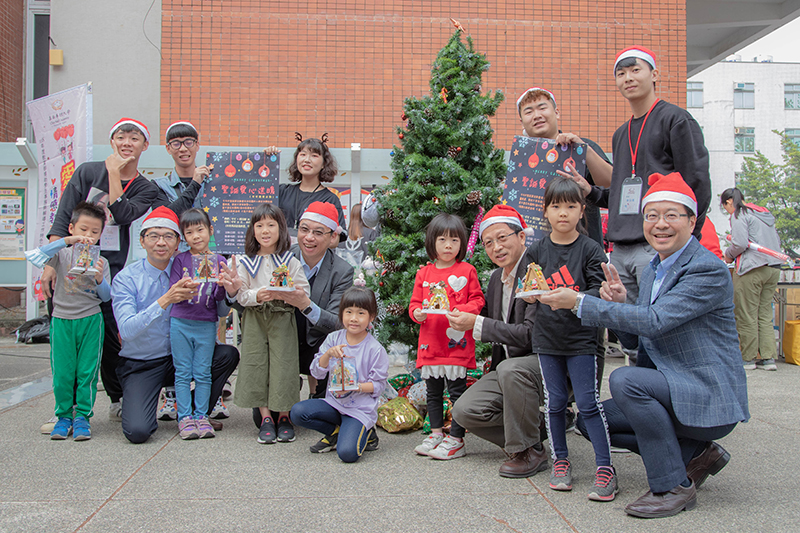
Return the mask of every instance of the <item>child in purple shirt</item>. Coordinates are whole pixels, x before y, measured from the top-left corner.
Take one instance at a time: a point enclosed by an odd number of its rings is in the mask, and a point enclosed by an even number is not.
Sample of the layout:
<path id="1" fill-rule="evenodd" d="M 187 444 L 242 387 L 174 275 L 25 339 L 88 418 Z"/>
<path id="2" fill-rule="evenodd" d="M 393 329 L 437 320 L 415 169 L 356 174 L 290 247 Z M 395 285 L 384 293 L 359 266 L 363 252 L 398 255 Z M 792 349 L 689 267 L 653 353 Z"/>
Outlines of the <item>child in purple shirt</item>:
<path id="1" fill-rule="evenodd" d="M 312 375 L 318 379 L 322 379 L 329 374 L 329 385 L 325 399 L 309 399 L 295 404 L 291 411 L 291 419 L 295 424 L 321 432 L 324 436 L 318 443 L 310 447 L 311 453 L 321 453 L 336 450 L 341 460 L 348 463 L 356 462 L 365 450 L 377 450 L 378 440 L 375 428 L 379 398 L 386 386 L 388 374 L 388 357 L 386 351 L 366 329 L 377 315 L 377 303 L 373 292 L 367 288 L 355 286 L 344 292 L 339 308 L 339 319 L 345 328 L 329 334 L 312 362 L 310 369 Z"/>
<path id="2" fill-rule="evenodd" d="M 209 251 L 209 244 L 213 231 L 208 215 L 201 209 L 193 208 L 184 212 L 180 219 L 180 229 L 190 249 L 177 255 L 173 260 L 169 283 L 174 284 L 183 277 L 190 277 L 199 283 L 197 297 L 173 305 L 170 314 L 170 339 L 175 375 L 175 388 L 180 435 L 183 440 L 215 437 L 214 431 L 207 418 L 211 383 L 211 365 L 216 339 L 218 318 L 217 303 L 225 298 L 225 290 L 219 281 L 221 265 L 226 265 L 225 258 Z M 194 411 L 192 407 L 191 379 L 195 380 Z"/>

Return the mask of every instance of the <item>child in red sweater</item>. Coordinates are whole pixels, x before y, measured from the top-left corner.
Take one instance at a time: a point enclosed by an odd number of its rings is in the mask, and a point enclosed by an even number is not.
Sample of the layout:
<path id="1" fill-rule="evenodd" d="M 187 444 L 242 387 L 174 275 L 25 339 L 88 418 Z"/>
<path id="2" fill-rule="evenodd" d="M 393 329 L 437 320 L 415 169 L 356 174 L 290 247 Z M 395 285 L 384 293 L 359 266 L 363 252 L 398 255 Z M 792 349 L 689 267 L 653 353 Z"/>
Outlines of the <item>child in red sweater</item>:
<path id="1" fill-rule="evenodd" d="M 471 331 L 459 332 L 450 327 L 446 314 L 453 309 L 478 315 L 484 306 L 484 299 L 475 267 L 462 261 L 466 255 L 467 241 L 467 229 L 461 218 L 448 214 L 439 214 L 427 225 L 425 244 L 427 254 L 433 262 L 417 271 L 409 312 L 413 320 L 421 324 L 417 358 L 417 365 L 427 386 L 427 405 L 432 432 L 414 451 L 419 454 L 442 460 L 465 456 L 464 429 L 453 420 L 449 437 L 445 438 L 443 434 L 443 393 L 446 382 L 451 402 L 455 403 L 466 388 L 466 370 L 476 368 L 474 339 Z"/>

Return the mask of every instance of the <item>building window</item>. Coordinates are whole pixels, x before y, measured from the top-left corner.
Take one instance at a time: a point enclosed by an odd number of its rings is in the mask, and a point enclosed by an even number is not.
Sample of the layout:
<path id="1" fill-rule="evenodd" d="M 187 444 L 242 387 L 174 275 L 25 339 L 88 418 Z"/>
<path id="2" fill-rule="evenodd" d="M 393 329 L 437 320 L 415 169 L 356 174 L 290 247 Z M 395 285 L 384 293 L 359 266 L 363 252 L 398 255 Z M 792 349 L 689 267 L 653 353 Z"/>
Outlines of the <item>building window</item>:
<path id="1" fill-rule="evenodd" d="M 800 129 L 786 129 L 785 132 L 786 137 L 792 142 L 800 149 Z"/>
<path id="2" fill-rule="evenodd" d="M 736 83 L 734 86 L 734 108 L 739 109 L 754 109 L 754 83 Z"/>
<path id="3" fill-rule="evenodd" d="M 784 99 L 785 103 L 785 109 L 800 109 L 800 84 L 785 84 L 785 95 Z"/>
<path id="4" fill-rule="evenodd" d="M 687 82 L 687 108 L 703 108 L 703 82 Z"/>
<path id="5" fill-rule="evenodd" d="M 755 153 L 755 139 L 754 128 L 738 127 L 735 128 L 734 151 L 737 153 Z"/>

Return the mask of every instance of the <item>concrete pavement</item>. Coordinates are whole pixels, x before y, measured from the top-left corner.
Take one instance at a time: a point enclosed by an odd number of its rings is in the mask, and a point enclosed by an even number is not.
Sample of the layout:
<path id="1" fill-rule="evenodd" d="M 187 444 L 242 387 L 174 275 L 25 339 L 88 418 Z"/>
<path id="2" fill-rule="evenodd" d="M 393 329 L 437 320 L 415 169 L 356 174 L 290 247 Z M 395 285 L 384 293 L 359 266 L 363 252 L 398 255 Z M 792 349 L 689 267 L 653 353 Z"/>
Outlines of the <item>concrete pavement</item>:
<path id="1" fill-rule="evenodd" d="M 0 340 L 0 398 L 8 402 L 0 408 L 0 532 L 70 531 L 89 532 L 126 531 L 276 531 L 299 532 L 345 531 L 530 532 L 705 532 L 738 531 L 785 532 L 800 531 L 800 463 L 797 449 L 800 438 L 800 405 L 797 395 L 800 367 L 778 363 L 778 372 L 748 371 L 751 419 L 720 442 L 733 456 L 728 466 L 699 489 L 697 508 L 668 519 L 642 520 L 626 516 L 622 508 L 647 490 L 644 468 L 638 455 L 613 454 L 622 490 L 613 503 L 590 502 L 585 498 L 593 480 L 593 456 L 590 444 L 575 434 L 567 435 L 575 480 L 573 492 L 556 492 L 547 488 L 549 472 L 518 480 L 500 478 L 496 472 L 506 455 L 498 448 L 468 433 L 466 458 L 442 463 L 414 455 L 413 449 L 422 439 L 421 432 L 391 435 L 379 429 L 380 448 L 353 464 L 342 464 L 334 453 L 315 455 L 307 450 L 320 436 L 298 427 L 296 443 L 259 445 L 249 411 L 230 405 L 231 415 L 215 439 L 181 442 L 175 422 L 160 422 L 158 432 L 144 445 L 132 445 L 123 437 L 119 423 L 107 420 L 108 398 L 100 392 L 92 422 L 93 438 L 88 442 L 54 441 L 39 433 L 39 426 L 52 415 L 53 393 L 25 384 L 48 381 L 47 347 L 18 346 Z M 608 359 L 605 374 L 622 364 L 620 359 Z"/>

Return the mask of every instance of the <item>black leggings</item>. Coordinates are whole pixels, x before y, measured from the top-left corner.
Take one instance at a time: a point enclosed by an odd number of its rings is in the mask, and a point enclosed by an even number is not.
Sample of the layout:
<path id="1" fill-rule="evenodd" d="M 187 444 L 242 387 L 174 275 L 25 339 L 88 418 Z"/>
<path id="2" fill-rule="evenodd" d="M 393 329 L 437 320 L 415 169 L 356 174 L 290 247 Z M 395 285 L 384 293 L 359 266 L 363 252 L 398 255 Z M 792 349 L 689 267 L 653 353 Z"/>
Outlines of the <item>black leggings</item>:
<path id="1" fill-rule="evenodd" d="M 443 416 L 444 411 L 443 404 L 443 395 L 445 383 L 446 382 L 450 397 L 451 404 L 455 404 L 458 399 L 466 390 L 466 378 L 460 378 L 452 381 L 445 378 L 426 378 L 427 394 L 427 406 L 431 428 L 442 428 L 444 423 Z M 453 418 L 450 433 L 450 435 L 457 438 L 464 438 L 465 430 Z"/>

